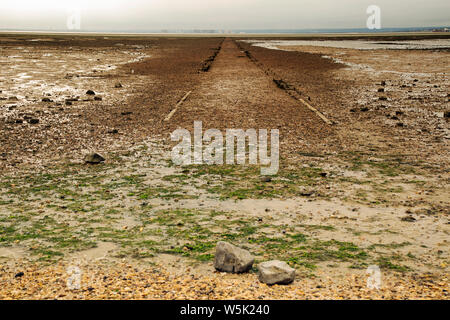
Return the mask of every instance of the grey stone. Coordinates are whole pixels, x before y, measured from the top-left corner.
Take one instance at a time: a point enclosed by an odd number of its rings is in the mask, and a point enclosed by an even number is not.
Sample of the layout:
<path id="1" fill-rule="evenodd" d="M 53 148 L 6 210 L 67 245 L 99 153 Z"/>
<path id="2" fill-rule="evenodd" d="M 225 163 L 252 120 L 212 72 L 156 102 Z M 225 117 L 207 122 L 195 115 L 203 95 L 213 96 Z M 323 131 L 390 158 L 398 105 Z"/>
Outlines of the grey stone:
<path id="1" fill-rule="evenodd" d="M 96 153 L 90 153 L 92 154 L 88 154 L 85 158 L 85 162 L 89 164 L 98 164 L 105 161 L 105 158 L 102 156 Z"/>
<path id="2" fill-rule="evenodd" d="M 292 268 L 284 262 L 276 260 L 272 261 L 269 261 L 258 264 L 259 277 L 259 281 L 266 284 L 270 285 L 279 284 L 289 284 L 293 282 L 295 278 L 295 269 Z"/>
<path id="3" fill-rule="evenodd" d="M 216 247 L 216 251 L 214 265 L 215 269 L 219 271 L 233 273 L 243 273 L 248 272 L 251 268 L 254 262 L 254 257 L 246 250 L 237 247 L 233 245 L 226 242 L 218 242 Z"/>

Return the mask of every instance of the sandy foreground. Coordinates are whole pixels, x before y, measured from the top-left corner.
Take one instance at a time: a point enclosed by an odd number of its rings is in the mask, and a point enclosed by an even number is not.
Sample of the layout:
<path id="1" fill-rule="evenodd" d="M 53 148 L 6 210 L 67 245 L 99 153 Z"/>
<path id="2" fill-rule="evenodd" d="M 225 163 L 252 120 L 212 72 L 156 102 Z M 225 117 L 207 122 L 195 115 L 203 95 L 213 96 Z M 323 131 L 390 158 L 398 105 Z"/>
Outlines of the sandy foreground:
<path id="1" fill-rule="evenodd" d="M 450 62 L 448 39 L 410 39 L 411 49 L 397 43 L 372 48 L 373 43 L 364 39 L 318 46 L 316 40 L 305 43 L 297 40 L 257 40 L 258 44 L 231 38 L 112 37 L 1 35 L 0 40 L 0 244 L 0 299 L 448 299 L 449 249 L 449 82 Z M 213 165 L 175 166 L 171 161 L 170 133 L 179 128 L 192 130 L 194 121 L 202 121 L 203 128 L 280 129 L 280 171 L 270 179 L 261 179 L 259 166 Z M 217 273 L 212 266 L 216 242 L 227 241 L 249 250 L 257 260 L 250 274 L 236 275 Z M 284 260 L 297 270 L 296 280 L 292 285 L 268 287 L 257 280 L 257 263 L 274 259 Z M 369 266 L 379 266 L 382 280 L 380 289 L 367 288 Z M 71 290 L 66 282 L 76 266 L 81 273 L 81 288 Z M 107 159 L 100 165 L 85 165 L 84 155 L 96 151 Z M 168 121 L 164 121 L 184 95 L 192 91 Z M 304 101 L 319 111 L 321 116 L 306 107 Z M 376 41 L 392 43 L 396 40 L 389 37 Z"/>

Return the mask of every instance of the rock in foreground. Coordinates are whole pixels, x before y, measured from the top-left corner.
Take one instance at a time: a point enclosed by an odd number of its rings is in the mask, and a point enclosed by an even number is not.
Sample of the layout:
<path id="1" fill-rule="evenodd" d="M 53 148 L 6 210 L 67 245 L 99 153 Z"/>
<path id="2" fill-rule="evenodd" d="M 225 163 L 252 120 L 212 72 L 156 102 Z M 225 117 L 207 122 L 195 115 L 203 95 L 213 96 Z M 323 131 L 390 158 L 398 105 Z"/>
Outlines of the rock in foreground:
<path id="1" fill-rule="evenodd" d="M 96 153 L 90 153 L 92 154 L 88 154 L 85 158 L 85 162 L 89 164 L 98 164 L 105 161 L 105 158 L 102 156 Z"/>
<path id="2" fill-rule="evenodd" d="M 248 272 L 251 268 L 254 262 L 254 257 L 246 250 L 237 247 L 231 244 L 224 242 L 218 242 L 216 247 L 216 251 L 214 265 L 215 269 L 219 271 L 233 273 L 241 273 Z"/>
<path id="3" fill-rule="evenodd" d="M 269 285 L 280 284 L 289 284 L 293 282 L 295 278 L 295 269 L 291 268 L 284 262 L 276 260 L 264 262 L 258 265 L 259 275 L 259 280 L 264 283 Z"/>

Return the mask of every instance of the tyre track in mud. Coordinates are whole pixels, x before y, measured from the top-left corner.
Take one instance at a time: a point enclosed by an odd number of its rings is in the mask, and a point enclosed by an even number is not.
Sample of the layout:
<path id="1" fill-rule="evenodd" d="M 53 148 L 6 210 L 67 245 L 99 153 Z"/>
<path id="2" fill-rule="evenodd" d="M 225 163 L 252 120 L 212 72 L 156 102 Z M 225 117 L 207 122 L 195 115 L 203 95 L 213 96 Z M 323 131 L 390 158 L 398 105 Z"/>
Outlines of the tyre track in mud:
<path id="1" fill-rule="evenodd" d="M 327 125 L 331 125 L 335 123 L 326 117 L 318 110 L 312 106 L 302 98 L 303 92 L 300 91 L 295 85 L 291 84 L 286 81 L 282 79 L 282 77 L 277 74 L 269 68 L 267 68 L 261 63 L 247 50 L 243 48 L 238 42 L 234 41 L 237 47 L 254 63 L 268 76 L 272 78 L 273 82 L 276 84 L 278 88 L 284 91 L 288 94 L 294 99 L 301 103 L 313 112 L 323 120 Z M 310 101 L 310 96 L 306 98 Z"/>

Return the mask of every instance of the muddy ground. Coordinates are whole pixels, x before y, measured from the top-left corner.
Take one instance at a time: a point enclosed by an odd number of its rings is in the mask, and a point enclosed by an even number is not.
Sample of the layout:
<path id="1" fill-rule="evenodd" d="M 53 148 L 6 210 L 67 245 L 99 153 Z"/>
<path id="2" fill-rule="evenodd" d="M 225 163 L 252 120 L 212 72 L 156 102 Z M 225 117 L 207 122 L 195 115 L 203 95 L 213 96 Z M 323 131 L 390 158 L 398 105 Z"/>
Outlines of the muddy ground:
<path id="1" fill-rule="evenodd" d="M 325 298 L 448 298 L 449 230 L 449 80 L 450 64 L 448 48 L 421 50 L 365 50 L 312 46 L 280 45 L 270 49 L 232 38 L 166 38 L 35 36 L 1 35 L 0 40 L 0 232 L 1 298 L 252 298 L 320 299 Z M 259 166 L 175 166 L 171 161 L 170 133 L 179 127 L 192 130 L 194 121 L 203 121 L 203 128 L 280 129 L 280 172 L 269 181 L 261 179 Z M 298 271 L 294 285 L 269 287 L 258 284 L 256 265 L 250 274 L 237 276 L 216 273 L 212 265 L 215 244 L 222 239 L 250 250 L 258 262 L 273 259 L 285 260 Z M 84 270 L 83 289 L 73 292 L 65 286 L 67 266 L 77 266 Z M 381 290 L 368 290 L 365 285 L 369 265 L 380 266 L 384 280 Z M 95 166 L 83 164 L 84 154 L 94 151 L 106 156 L 106 162 Z M 117 277 L 123 274 L 128 283 L 99 283 L 100 277 Z M 163 121 L 188 91 L 193 91 L 168 121 Z M 302 100 L 317 109 L 332 125 L 306 107 Z"/>

